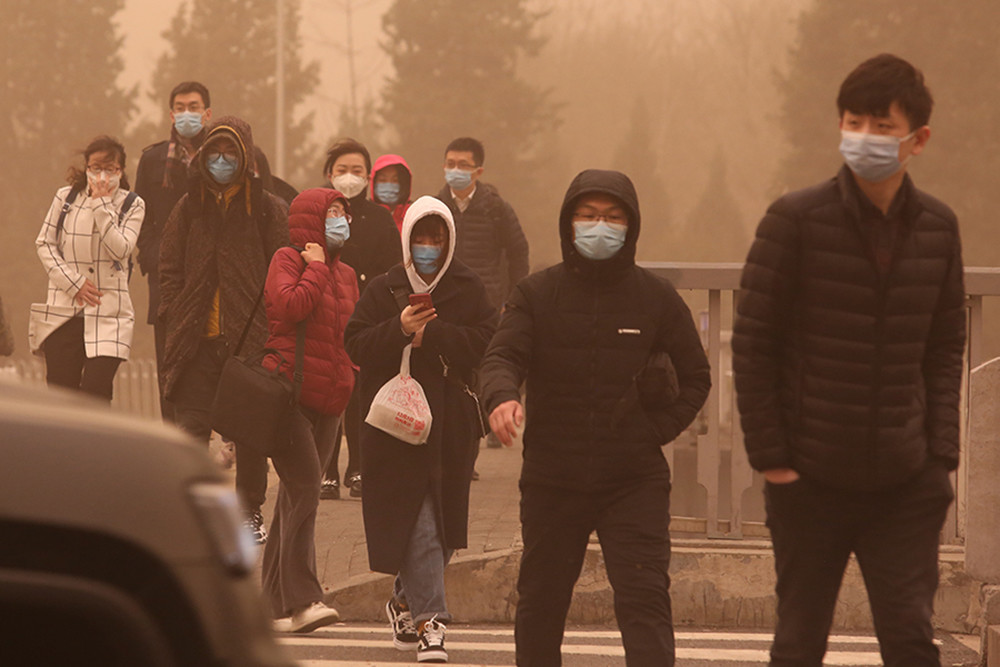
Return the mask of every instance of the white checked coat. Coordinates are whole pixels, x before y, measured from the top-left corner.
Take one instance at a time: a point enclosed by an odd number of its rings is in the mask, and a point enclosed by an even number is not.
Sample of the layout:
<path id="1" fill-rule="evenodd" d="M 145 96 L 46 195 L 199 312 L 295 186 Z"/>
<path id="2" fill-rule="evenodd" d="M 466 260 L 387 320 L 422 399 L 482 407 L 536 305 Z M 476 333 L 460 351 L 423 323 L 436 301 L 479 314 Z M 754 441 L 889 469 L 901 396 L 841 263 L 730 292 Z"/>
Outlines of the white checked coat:
<path id="1" fill-rule="evenodd" d="M 41 354 L 44 341 L 55 329 L 82 312 L 84 319 L 84 343 L 87 357 L 108 356 L 128 360 L 133 336 L 134 311 L 128 290 L 129 259 L 137 240 L 144 216 L 145 204 L 138 196 L 119 221 L 119 213 L 129 191 L 118 188 L 111 197 L 90 198 L 85 191 L 79 193 L 66 215 L 62 232 L 57 235 L 57 223 L 62 207 L 72 188 L 67 186 L 58 190 L 36 240 L 37 253 L 49 277 L 46 304 L 32 303 L 29 330 L 29 344 L 33 353 Z M 98 306 L 80 306 L 73 299 L 88 277 L 103 294 Z"/>

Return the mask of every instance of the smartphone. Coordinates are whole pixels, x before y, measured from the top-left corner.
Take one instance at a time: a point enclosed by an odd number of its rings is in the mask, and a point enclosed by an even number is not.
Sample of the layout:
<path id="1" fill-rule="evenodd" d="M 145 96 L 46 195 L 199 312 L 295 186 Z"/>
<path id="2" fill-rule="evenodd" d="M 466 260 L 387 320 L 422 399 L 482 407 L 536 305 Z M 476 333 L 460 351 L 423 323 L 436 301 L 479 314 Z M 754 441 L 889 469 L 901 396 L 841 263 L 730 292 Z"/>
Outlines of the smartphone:
<path id="1" fill-rule="evenodd" d="M 417 294 L 409 294 L 409 304 L 414 307 L 414 309 L 418 311 L 433 307 L 432 298 L 430 293 L 421 293 Z"/>

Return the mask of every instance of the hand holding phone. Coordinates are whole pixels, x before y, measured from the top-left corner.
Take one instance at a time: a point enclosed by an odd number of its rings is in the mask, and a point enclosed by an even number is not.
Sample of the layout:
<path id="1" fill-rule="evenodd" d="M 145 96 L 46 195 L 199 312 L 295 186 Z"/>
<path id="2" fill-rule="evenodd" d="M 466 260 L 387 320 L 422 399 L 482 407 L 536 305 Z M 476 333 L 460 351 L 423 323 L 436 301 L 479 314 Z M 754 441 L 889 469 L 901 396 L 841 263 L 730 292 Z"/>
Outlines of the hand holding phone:
<path id="1" fill-rule="evenodd" d="M 420 311 L 428 308 L 432 308 L 433 306 L 432 298 L 430 293 L 421 293 L 417 294 L 409 294 L 409 304 L 414 307 L 415 311 Z"/>

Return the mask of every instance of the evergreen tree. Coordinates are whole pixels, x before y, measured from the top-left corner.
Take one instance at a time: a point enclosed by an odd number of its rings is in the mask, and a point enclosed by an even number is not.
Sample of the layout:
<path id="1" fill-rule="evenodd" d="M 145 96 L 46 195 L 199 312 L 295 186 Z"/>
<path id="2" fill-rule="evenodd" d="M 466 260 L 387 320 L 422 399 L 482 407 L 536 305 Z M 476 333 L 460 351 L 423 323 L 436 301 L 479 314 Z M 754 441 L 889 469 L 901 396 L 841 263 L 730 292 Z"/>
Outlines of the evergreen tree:
<path id="1" fill-rule="evenodd" d="M 932 135 L 926 151 L 912 161 L 909 170 L 918 186 L 946 202 L 959 214 L 967 264 L 997 264 L 1000 260 L 1000 249 L 994 241 L 995 214 L 1000 206 L 1000 191 L 995 186 L 996 174 L 1000 172 L 1000 87 L 1000 42 L 996 38 L 996 26 L 1000 20 L 1000 5 L 990 0 L 967 0 L 960 7 L 928 0 L 912 0 L 904 4 L 894 0 L 820 0 L 800 18 L 798 47 L 793 53 L 791 70 L 784 82 L 785 101 L 783 123 L 793 147 L 781 171 L 780 189 L 796 189 L 832 176 L 842 162 L 838 150 L 836 95 L 843 78 L 863 60 L 883 52 L 898 54 L 922 70 L 936 101 L 930 124 Z"/>
<path id="2" fill-rule="evenodd" d="M 520 59 L 536 55 L 543 41 L 532 33 L 540 14 L 528 10 L 526 0 L 492 0 L 488 2 L 468 2 L 464 0 L 395 0 L 382 20 L 386 38 L 383 47 L 391 59 L 395 72 L 383 90 L 382 119 L 398 141 L 396 151 L 402 154 L 414 169 L 415 192 L 436 192 L 443 184 L 442 166 L 444 150 L 449 141 L 460 136 L 474 136 L 484 143 L 486 151 L 485 181 L 496 184 L 524 218 L 525 202 L 532 198 L 534 169 L 551 157 L 541 152 L 541 136 L 555 128 L 555 116 L 544 92 L 527 84 L 517 74 Z"/>
<path id="3" fill-rule="evenodd" d="M 676 250 L 677 258 L 687 261 L 744 262 L 750 243 L 750 238 L 738 203 L 731 190 L 727 176 L 727 164 L 724 152 L 719 148 L 713 160 L 704 193 L 689 215 L 687 224 L 680 238 Z"/>
<path id="4" fill-rule="evenodd" d="M 108 134 L 123 139 L 127 122 L 134 108 L 131 98 L 135 91 L 123 90 L 116 85 L 117 74 L 124 68 L 120 52 L 122 42 L 112 18 L 123 7 L 124 0 L 92 0 L 84 4 L 73 0 L 5 0 L 0 32 L 3 92 L 0 96 L 0 152 L 6 166 L 0 188 L 3 216 L 0 226 L 0 277 L 4 303 L 11 317 L 19 354 L 25 354 L 28 303 L 44 299 L 46 279 L 32 245 L 57 188 L 64 186 L 68 165 L 83 163 L 78 154 L 97 134 Z M 135 156 L 129 156 L 128 171 L 134 172 Z"/>
<path id="5" fill-rule="evenodd" d="M 616 152 L 612 163 L 614 168 L 628 175 L 636 187 L 642 220 L 642 233 L 638 250 L 641 258 L 662 261 L 665 257 L 665 250 L 671 248 L 677 235 L 674 222 L 671 218 L 670 204 L 665 185 L 665 180 L 659 167 L 656 146 L 659 139 L 655 134 L 647 103 L 644 97 L 638 97 L 633 107 L 630 121 L 626 127 L 624 137 Z"/>
<path id="6" fill-rule="evenodd" d="M 213 116 L 236 115 L 251 123 L 255 143 L 265 151 L 273 169 L 277 166 L 276 143 L 276 78 L 277 14 L 275 0 L 191 0 L 181 6 L 164 35 L 169 44 L 168 52 L 161 56 L 152 78 L 153 97 L 164 110 L 163 128 L 167 126 L 169 92 L 179 81 L 199 80 L 210 89 Z M 303 63 L 300 51 L 299 29 L 300 15 L 298 0 L 284 0 L 284 103 L 286 160 L 288 174 L 275 174 L 285 179 L 300 182 L 316 181 L 317 175 L 313 170 L 319 149 L 311 144 L 312 114 L 297 118 L 296 109 L 318 84 L 318 63 Z"/>

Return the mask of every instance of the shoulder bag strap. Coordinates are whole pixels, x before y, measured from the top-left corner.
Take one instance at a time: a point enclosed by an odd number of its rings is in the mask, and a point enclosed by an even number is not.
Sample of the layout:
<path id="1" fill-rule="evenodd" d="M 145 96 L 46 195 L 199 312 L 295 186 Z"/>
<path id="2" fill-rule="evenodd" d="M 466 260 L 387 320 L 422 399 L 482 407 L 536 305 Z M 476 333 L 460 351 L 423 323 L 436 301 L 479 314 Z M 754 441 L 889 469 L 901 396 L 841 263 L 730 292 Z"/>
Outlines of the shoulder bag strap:
<path id="1" fill-rule="evenodd" d="M 304 377 L 303 369 L 304 365 L 304 348 L 306 325 L 306 319 L 297 324 L 295 359 L 295 364 L 293 374 L 293 394 L 294 402 L 297 404 L 299 400 Z"/>

